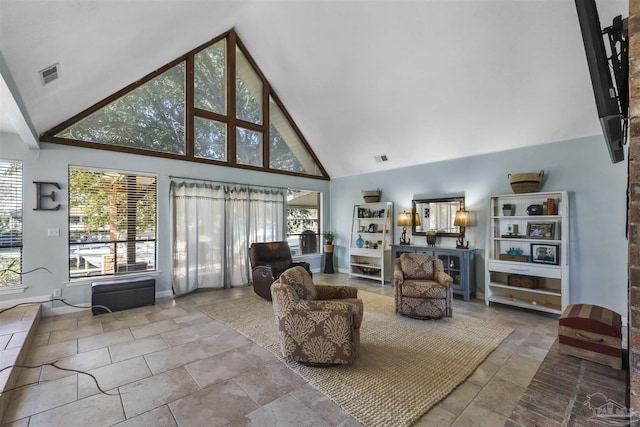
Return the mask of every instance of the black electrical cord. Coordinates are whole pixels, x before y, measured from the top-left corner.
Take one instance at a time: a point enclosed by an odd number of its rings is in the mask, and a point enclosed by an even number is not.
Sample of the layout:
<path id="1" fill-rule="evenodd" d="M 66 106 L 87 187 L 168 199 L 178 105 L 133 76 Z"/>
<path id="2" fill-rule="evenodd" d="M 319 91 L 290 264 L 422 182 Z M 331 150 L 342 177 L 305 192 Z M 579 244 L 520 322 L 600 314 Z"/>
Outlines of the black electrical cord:
<path id="1" fill-rule="evenodd" d="M 21 364 L 10 365 L 0 369 L 0 373 L 8 369 L 13 368 L 24 368 L 33 369 L 42 367 L 48 365 L 60 370 L 78 373 L 86 375 L 92 378 L 96 385 L 99 391 L 105 395 L 116 396 L 120 395 L 119 389 L 115 394 L 104 391 L 100 386 L 96 377 L 90 373 L 70 368 L 64 368 L 55 364 L 59 361 L 55 360 L 57 361 L 51 362 L 43 363 L 39 365 L 19 365 Z M 6 390 L 2 390 L 2 393 L 16 389 L 16 388 Z"/>
<path id="2" fill-rule="evenodd" d="M 35 271 L 42 270 L 46 270 L 49 274 L 53 275 L 53 274 L 50 270 L 45 267 L 38 267 L 31 270 L 25 272 L 21 272 L 14 270 L 13 271 L 13 267 L 17 262 L 17 260 L 13 260 L 9 265 L 8 267 L 0 271 L 0 274 L 5 274 L 3 273 L 9 272 L 20 275 L 25 275 Z"/>

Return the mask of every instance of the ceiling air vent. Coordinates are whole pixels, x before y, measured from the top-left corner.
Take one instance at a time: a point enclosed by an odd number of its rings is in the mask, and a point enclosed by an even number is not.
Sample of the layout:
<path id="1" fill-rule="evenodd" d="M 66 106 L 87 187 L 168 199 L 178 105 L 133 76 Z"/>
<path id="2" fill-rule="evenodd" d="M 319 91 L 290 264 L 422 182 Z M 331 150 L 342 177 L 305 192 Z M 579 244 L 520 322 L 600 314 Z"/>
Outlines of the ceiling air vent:
<path id="1" fill-rule="evenodd" d="M 57 63 L 44 69 L 40 71 L 39 72 L 43 85 L 45 85 L 57 79 L 59 74 L 58 73 L 58 69 L 59 65 Z"/>
<path id="2" fill-rule="evenodd" d="M 379 163 L 385 162 L 388 161 L 388 158 L 386 154 L 381 154 L 383 155 L 376 155 L 375 158 L 376 162 Z"/>

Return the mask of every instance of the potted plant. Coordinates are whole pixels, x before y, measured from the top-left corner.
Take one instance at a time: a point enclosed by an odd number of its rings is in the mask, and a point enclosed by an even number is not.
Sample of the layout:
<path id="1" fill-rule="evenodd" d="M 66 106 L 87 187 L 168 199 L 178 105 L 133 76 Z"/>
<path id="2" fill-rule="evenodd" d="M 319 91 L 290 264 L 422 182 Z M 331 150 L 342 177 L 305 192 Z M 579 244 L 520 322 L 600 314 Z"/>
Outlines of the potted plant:
<path id="1" fill-rule="evenodd" d="M 506 203 L 502 205 L 503 216 L 511 216 L 515 207 L 513 204 L 510 204 Z"/>
<path id="2" fill-rule="evenodd" d="M 333 252 L 333 242 L 336 236 L 335 232 L 330 231 L 326 231 L 322 234 L 325 241 L 324 248 L 325 252 Z"/>

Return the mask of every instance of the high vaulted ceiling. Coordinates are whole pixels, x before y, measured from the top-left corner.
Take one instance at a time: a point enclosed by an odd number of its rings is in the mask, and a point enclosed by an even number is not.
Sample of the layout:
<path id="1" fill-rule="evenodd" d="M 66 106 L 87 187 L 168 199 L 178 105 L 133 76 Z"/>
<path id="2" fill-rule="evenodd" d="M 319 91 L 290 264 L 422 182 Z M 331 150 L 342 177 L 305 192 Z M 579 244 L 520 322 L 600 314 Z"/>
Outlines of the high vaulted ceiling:
<path id="1" fill-rule="evenodd" d="M 0 0 L 0 50 L 28 117 L 40 134 L 165 64 L 233 27 L 237 32 L 332 178 L 560 141 L 601 133 L 575 8 L 574 0 L 490 0 L 334 1 L 330 0 L 282 1 L 142 0 L 132 1 L 60 0 Z M 628 0 L 597 0 L 602 26 L 610 25 L 614 15 L 628 16 Z M 38 71 L 58 62 L 61 77 L 44 87 Z M 378 164 L 373 156 L 386 154 L 390 161 Z M 9 123 L 3 118 L 0 124 L 6 131 Z M 3 90 L 2 116 L 6 114 Z"/>

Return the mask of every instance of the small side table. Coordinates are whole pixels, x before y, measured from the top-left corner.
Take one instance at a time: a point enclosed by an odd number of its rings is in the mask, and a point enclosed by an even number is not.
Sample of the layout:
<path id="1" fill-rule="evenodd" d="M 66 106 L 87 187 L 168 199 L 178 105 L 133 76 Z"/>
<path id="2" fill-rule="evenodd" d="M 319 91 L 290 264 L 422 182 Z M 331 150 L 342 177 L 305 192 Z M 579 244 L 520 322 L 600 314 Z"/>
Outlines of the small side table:
<path id="1" fill-rule="evenodd" d="M 334 274 L 333 257 L 333 252 L 325 252 L 325 262 L 324 273 L 330 274 Z"/>

